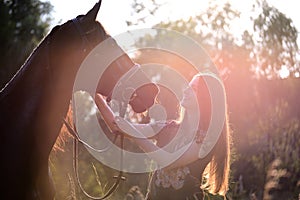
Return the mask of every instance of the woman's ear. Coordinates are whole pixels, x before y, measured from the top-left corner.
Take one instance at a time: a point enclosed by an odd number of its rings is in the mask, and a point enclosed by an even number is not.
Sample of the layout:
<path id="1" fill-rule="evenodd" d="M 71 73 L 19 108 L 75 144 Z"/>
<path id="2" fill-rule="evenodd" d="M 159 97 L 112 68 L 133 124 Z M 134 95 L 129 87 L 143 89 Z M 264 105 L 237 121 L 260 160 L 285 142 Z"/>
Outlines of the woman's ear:
<path id="1" fill-rule="evenodd" d="M 101 5 L 101 0 L 98 0 L 100 1 L 96 3 L 92 9 L 88 11 L 86 15 L 84 17 L 85 20 L 90 21 L 95 21 Z"/>

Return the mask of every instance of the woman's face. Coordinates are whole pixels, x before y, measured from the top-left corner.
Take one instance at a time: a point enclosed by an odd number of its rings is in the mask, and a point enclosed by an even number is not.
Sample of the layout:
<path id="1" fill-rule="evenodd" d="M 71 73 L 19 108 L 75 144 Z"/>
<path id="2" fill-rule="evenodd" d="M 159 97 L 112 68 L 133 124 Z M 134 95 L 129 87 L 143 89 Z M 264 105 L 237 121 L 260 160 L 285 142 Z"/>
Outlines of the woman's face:
<path id="1" fill-rule="evenodd" d="M 189 84 L 189 88 L 188 86 L 183 92 L 183 97 L 181 101 L 181 104 L 184 108 L 189 109 L 196 109 L 197 107 L 197 98 L 198 86 L 197 84 L 198 80 L 199 79 L 195 78 L 194 79 L 193 78 Z"/>

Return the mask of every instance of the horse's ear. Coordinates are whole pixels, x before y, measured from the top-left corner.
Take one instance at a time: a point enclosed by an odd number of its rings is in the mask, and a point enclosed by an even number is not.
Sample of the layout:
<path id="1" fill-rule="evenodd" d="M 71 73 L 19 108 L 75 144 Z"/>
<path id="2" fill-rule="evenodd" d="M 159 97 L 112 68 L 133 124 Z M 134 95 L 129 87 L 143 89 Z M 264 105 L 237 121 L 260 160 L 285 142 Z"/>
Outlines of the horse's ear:
<path id="1" fill-rule="evenodd" d="M 101 5 L 101 0 L 99 0 L 99 2 L 95 4 L 93 8 L 89 11 L 88 12 L 85 16 L 85 20 L 86 19 L 90 21 L 95 21 L 99 10 Z"/>

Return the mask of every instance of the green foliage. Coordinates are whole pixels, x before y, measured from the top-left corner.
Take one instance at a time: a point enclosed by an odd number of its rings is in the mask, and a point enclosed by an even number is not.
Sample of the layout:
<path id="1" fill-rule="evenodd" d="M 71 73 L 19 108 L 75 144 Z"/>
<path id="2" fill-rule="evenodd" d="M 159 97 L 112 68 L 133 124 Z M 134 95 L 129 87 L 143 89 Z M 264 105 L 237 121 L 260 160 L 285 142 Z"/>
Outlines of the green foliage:
<path id="1" fill-rule="evenodd" d="M 293 24 L 292 20 L 275 8 L 263 1 L 256 1 L 252 18 L 253 26 L 253 32 L 247 30 L 239 37 L 233 34 L 230 27 L 232 21 L 238 18 L 240 13 L 232 8 L 230 4 L 218 5 L 213 2 L 209 8 L 203 13 L 185 20 L 180 20 L 160 23 L 154 27 L 176 30 L 197 40 L 207 51 L 222 74 L 227 92 L 231 126 L 233 130 L 233 139 L 235 152 L 235 159 L 232 164 L 232 177 L 228 199 L 259 199 L 263 197 L 268 181 L 268 170 L 272 162 L 276 159 L 280 159 L 282 163 L 278 175 L 285 169 L 290 181 L 281 192 L 290 197 L 296 199 L 299 193 L 299 152 L 300 143 L 299 138 L 299 113 L 298 104 L 299 79 L 280 79 L 278 72 L 283 66 L 288 68 L 291 77 L 295 76 L 299 70 L 299 52 L 297 42 L 297 31 Z M 149 37 L 141 42 L 159 42 L 153 41 Z M 172 44 L 176 45 L 176 41 L 167 41 Z M 213 200 L 215 197 L 207 196 Z"/>
<path id="2" fill-rule="evenodd" d="M 150 17 L 154 18 L 153 17 L 159 8 L 160 7 L 160 3 L 158 3 L 158 0 L 133 0 L 132 5 L 131 3 L 132 9 L 132 15 L 135 16 L 131 19 L 126 21 L 128 26 L 137 25 L 141 23 L 145 23 Z"/>
<path id="3" fill-rule="evenodd" d="M 281 12 L 276 8 L 269 6 L 265 0 L 257 2 L 257 10 L 260 10 L 258 17 L 254 21 L 254 31 L 258 38 L 257 38 L 253 53 L 256 57 L 257 62 L 261 68 L 261 73 L 267 76 L 272 77 L 276 76 L 276 72 L 281 69 L 282 66 L 286 66 L 291 70 L 293 76 L 295 72 L 299 72 L 299 66 L 296 65 L 297 55 L 299 56 L 299 51 L 297 43 L 298 30 L 295 27 L 291 19 Z"/>
<path id="4" fill-rule="evenodd" d="M 280 175 L 281 179 L 285 177 L 285 180 L 277 181 L 281 183 L 280 189 L 284 192 L 286 197 L 291 196 L 297 197 L 297 190 L 299 194 L 299 188 L 297 188 L 297 182 L 299 181 L 300 173 L 300 129 L 300 124 L 299 119 L 286 116 L 288 108 L 287 102 L 281 102 L 273 108 L 272 112 L 268 113 L 266 117 L 264 117 L 260 124 L 260 131 L 259 135 L 262 136 L 267 135 L 264 147 L 261 152 L 263 156 L 264 160 L 255 156 L 253 158 L 257 157 L 256 161 L 259 163 L 264 163 L 264 165 L 256 167 L 258 171 L 265 171 L 264 176 L 267 171 L 266 167 L 276 159 L 280 160 L 280 165 L 276 168 L 280 167 L 274 175 Z M 271 181 L 267 180 L 264 182 L 267 183 Z M 272 173 L 272 169 L 267 172 Z"/>
<path id="5" fill-rule="evenodd" d="M 0 51 L 0 87 L 1 89 L 4 85 L 13 75 L 20 67 L 28 56 L 41 40 L 45 35 L 48 29 L 51 19 L 49 15 L 52 9 L 51 3 L 47 2 L 42 2 L 38 0 L 27 0 L 21 1 L 5 0 L 0 2 L 0 44 L 1 42 Z"/>
<path id="6" fill-rule="evenodd" d="M 233 132 L 233 141 L 235 152 L 235 158 L 232 164 L 230 192 L 226 195 L 228 199 L 261 199 L 269 187 L 268 183 L 277 183 L 281 180 L 280 176 L 289 178 L 289 182 L 283 184 L 284 190 L 277 190 L 296 200 L 299 194 L 300 168 L 300 149 L 299 97 L 299 79 L 278 79 L 278 71 L 284 64 L 291 72 L 291 76 L 298 72 L 299 60 L 298 61 L 297 31 L 291 20 L 277 9 L 270 6 L 264 1 L 257 3 L 256 8 L 259 14 L 253 17 L 253 26 L 254 32 L 246 31 L 239 38 L 231 32 L 232 21 L 239 18 L 240 13 L 228 4 L 218 6 L 214 0 L 205 12 L 185 20 L 159 23 L 155 27 L 173 29 L 191 37 L 200 43 L 205 49 L 218 67 L 223 77 L 228 96 L 228 101 L 230 121 Z M 24 60 L 46 33 L 49 21 L 48 15 L 51 9 L 50 4 L 32 0 L 27 0 L 24 5 L 14 1 L 0 1 L 1 71 L 0 78 L 2 86 L 11 77 L 24 61 Z M 51 155 L 51 167 L 57 191 L 56 199 L 86 199 L 78 187 L 73 170 L 72 162 L 72 142 L 66 142 L 64 152 L 56 152 Z M 113 176 L 117 175 L 116 171 L 104 166 L 89 154 L 84 147 L 80 147 L 79 173 L 81 182 L 86 190 L 95 196 L 102 195 L 114 181 Z M 148 174 L 125 174 L 127 180 L 122 183 L 110 199 L 123 199 L 130 188 L 135 185 L 139 186 L 142 193 L 146 193 Z M 134 1 L 133 6 L 139 15 L 139 20 L 128 22 L 129 26 L 144 22 L 149 14 L 153 15 L 159 8 L 158 1 L 149 0 L 150 7 L 145 6 L 142 1 Z M 88 124 L 92 117 L 85 113 L 77 113 L 85 115 L 82 125 L 89 133 L 96 129 Z M 84 112 L 93 113 L 93 107 L 90 100 L 86 100 L 82 106 Z M 271 164 L 275 159 L 280 159 L 281 165 L 275 167 Z M 222 198 L 207 194 L 206 199 L 220 199 Z M 130 143 L 126 146 L 138 152 L 139 150 Z M 176 45 L 176 41 L 164 41 L 162 36 L 161 41 Z M 152 42 L 150 36 L 140 42 Z M 257 72 L 262 75 L 260 79 L 256 79 Z M 88 138 L 92 141 L 98 140 L 100 138 Z"/>
<path id="7" fill-rule="evenodd" d="M 280 159 L 275 159 L 270 165 L 268 170 L 267 173 L 267 178 L 265 186 L 264 191 L 263 199 L 268 200 L 277 200 L 286 199 L 288 200 L 297 199 L 298 195 L 292 195 L 294 194 L 290 192 L 289 184 L 291 175 L 289 171 L 282 166 L 282 163 Z"/>

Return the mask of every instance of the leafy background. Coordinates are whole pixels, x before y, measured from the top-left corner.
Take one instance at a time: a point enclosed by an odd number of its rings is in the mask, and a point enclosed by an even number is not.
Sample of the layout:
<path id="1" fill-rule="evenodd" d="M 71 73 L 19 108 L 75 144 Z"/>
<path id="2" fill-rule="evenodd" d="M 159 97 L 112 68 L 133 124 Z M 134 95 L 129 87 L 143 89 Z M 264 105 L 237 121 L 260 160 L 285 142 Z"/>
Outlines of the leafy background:
<path id="1" fill-rule="evenodd" d="M 186 19 L 159 23 L 154 26 L 176 30 L 191 37 L 202 45 L 211 57 L 221 73 L 227 91 L 230 122 L 232 133 L 233 153 L 231 167 L 230 189 L 227 195 L 228 199 L 298 199 L 300 191 L 300 114 L 299 101 L 300 97 L 299 66 L 298 31 L 295 27 L 292 20 L 276 8 L 269 5 L 267 1 L 253 1 L 253 14 L 251 18 L 252 26 L 240 35 L 233 34 L 231 30 L 232 22 L 240 16 L 239 11 L 235 10 L 229 3 L 219 4 L 215 1 L 211 1 L 209 8 L 196 16 Z M 0 8 L 0 87 L 4 86 L 30 54 L 33 49 L 48 32 L 52 18 L 51 13 L 52 7 L 49 2 L 34 0 L 15 1 L 9 0 L 1 0 Z M 54 151 L 51 155 L 50 164 L 57 192 L 56 199 L 87 199 L 78 189 L 72 166 L 72 140 L 68 139 L 60 146 L 64 149 Z M 113 177 L 117 172 L 104 166 L 92 157 L 84 147 L 80 146 L 79 157 L 79 171 L 80 179 L 84 187 L 91 195 L 102 195 L 112 183 Z M 139 192 L 146 194 L 148 174 L 125 174 L 126 180 L 121 183 L 118 189 L 110 199 L 130 199 L 126 195 L 129 191 L 139 197 Z M 132 5 L 136 21 L 127 22 L 129 26 L 144 22 L 149 17 L 154 17 L 160 6 L 159 2 L 152 0 L 146 1 L 153 6 L 144 7 L 144 2 L 133 0 Z M 134 58 L 140 63 L 147 62 L 147 58 L 138 57 Z M 284 78 L 279 75 L 283 67 L 288 72 Z M 220 199 L 220 197 L 208 195 L 206 199 Z M 127 140 L 126 145 L 131 148 L 137 148 Z M 154 42 L 150 37 L 142 41 L 149 43 Z M 181 69 L 185 66 L 173 66 Z M 131 187 L 138 186 L 139 190 Z"/>

